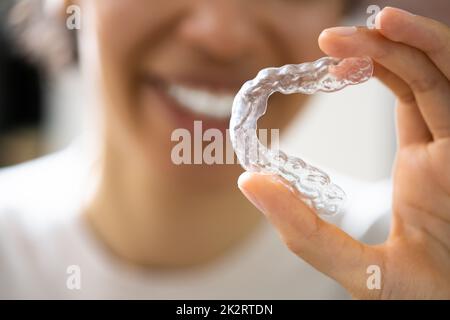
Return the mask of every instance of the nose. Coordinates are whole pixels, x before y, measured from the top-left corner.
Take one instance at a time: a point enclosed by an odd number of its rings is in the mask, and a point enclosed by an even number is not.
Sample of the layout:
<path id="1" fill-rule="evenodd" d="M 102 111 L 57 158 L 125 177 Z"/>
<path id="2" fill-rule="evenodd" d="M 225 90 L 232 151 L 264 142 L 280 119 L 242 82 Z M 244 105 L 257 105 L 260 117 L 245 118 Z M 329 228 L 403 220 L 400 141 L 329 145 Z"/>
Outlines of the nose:
<path id="1" fill-rule="evenodd" d="M 179 35 L 181 40 L 205 54 L 214 59 L 228 62 L 239 59 L 251 50 L 252 44 L 255 40 L 255 36 L 252 28 L 252 24 L 247 14 L 243 10 L 241 1 L 237 0 L 201 0 L 197 1 L 192 1 L 189 12 L 179 26 Z"/>

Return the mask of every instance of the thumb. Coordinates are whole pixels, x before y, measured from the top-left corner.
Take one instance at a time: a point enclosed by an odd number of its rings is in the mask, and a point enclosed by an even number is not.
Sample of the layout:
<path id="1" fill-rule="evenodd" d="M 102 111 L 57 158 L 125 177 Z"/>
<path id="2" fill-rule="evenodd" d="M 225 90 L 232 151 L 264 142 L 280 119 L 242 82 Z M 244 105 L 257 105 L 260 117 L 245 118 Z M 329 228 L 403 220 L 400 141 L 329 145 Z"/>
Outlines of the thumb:
<path id="1" fill-rule="evenodd" d="M 311 209 L 275 176 L 245 172 L 239 177 L 238 186 L 244 194 L 259 210 L 263 212 L 278 231 L 282 239 L 291 251 L 320 271 L 334 279 L 342 285 L 353 295 L 357 297 L 375 297 L 381 290 L 369 290 L 367 283 L 368 276 L 367 269 L 370 265 L 377 265 L 382 268 L 382 257 L 380 248 L 366 245 L 354 239 L 337 227 L 319 218 L 315 212 Z"/>

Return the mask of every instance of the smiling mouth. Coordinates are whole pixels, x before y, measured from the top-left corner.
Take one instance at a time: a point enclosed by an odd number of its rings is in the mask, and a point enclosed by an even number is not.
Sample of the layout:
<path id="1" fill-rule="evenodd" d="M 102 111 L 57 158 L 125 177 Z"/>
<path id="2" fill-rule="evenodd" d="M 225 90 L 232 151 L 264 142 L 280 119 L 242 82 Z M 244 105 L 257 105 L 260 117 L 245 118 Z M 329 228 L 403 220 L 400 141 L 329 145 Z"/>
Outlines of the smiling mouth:
<path id="1" fill-rule="evenodd" d="M 208 89 L 192 88 L 183 85 L 175 84 L 169 84 L 166 89 L 166 93 L 179 104 L 181 108 L 199 115 L 221 120 L 219 119 L 228 119 L 231 115 L 231 110 L 235 94 L 214 92 Z"/>
<path id="2" fill-rule="evenodd" d="M 203 81 L 203 83 L 188 81 L 166 81 L 161 78 L 147 75 L 144 79 L 146 84 L 151 86 L 156 89 L 176 106 L 180 111 L 202 119 L 209 119 L 219 121 L 228 121 L 231 115 L 231 110 L 235 95 L 238 89 L 230 89 L 230 87 L 211 86 L 206 85 L 207 81 Z"/>

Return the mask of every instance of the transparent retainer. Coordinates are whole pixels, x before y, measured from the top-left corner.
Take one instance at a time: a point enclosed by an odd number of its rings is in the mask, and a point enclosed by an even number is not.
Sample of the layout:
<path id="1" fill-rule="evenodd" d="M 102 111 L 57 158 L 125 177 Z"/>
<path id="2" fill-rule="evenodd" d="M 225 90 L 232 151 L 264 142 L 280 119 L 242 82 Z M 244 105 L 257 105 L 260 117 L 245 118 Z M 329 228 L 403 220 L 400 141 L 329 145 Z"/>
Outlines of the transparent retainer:
<path id="1" fill-rule="evenodd" d="M 361 83 L 367 81 L 373 74 L 373 64 L 371 59 L 367 57 L 349 58 L 342 59 L 330 57 L 324 57 L 314 62 L 283 66 L 279 68 L 269 68 L 261 70 L 255 79 L 246 82 L 235 97 L 232 109 L 230 124 L 230 136 L 233 147 L 240 162 L 244 169 L 248 171 L 275 175 L 303 200 L 319 214 L 327 216 L 333 215 L 341 211 L 345 202 L 346 196 L 343 190 L 338 186 L 330 181 L 329 175 L 299 158 L 287 155 L 283 151 L 267 149 L 257 138 L 257 120 L 266 113 L 268 97 L 275 92 L 286 94 L 302 93 L 307 94 L 313 94 L 319 91 L 326 92 L 332 92 L 340 90 L 347 86 Z"/>

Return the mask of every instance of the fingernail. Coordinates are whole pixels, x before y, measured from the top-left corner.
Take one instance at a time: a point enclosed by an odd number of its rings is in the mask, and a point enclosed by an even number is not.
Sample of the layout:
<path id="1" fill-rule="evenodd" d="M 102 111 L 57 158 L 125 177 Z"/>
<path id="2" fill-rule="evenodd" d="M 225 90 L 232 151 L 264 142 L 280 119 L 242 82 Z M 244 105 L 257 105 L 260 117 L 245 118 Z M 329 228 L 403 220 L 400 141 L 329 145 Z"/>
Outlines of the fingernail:
<path id="1" fill-rule="evenodd" d="M 416 15 L 406 10 L 398 8 L 392 7 L 388 7 L 390 6 L 386 7 L 383 9 L 387 9 L 396 11 L 400 13 L 406 14 L 411 16 L 415 16 Z"/>
<path id="2" fill-rule="evenodd" d="M 247 180 L 251 178 L 252 174 L 249 172 L 244 172 L 239 176 L 238 181 L 238 186 L 241 191 L 252 204 L 259 210 L 263 213 L 265 213 L 265 211 L 264 207 L 259 201 L 257 197 L 250 191 L 245 188 L 246 182 Z"/>
<path id="3" fill-rule="evenodd" d="M 323 32 L 331 33 L 340 36 L 349 36 L 356 33 L 357 29 L 355 26 L 349 26 L 351 27 L 346 26 L 343 26 L 339 27 L 335 27 L 323 30 L 325 31 Z"/>
<path id="4" fill-rule="evenodd" d="M 404 14 L 410 16 L 414 16 L 416 15 L 412 13 L 403 9 L 393 7 L 389 7 L 389 6 L 384 8 L 376 15 L 375 20 L 375 27 L 376 29 L 380 29 L 382 28 L 381 23 L 381 16 L 386 9 L 389 10 L 396 12 L 400 14 Z"/>
<path id="5" fill-rule="evenodd" d="M 375 28 L 379 30 L 380 28 L 381 30 L 381 16 L 383 11 L 381 11 L 376 15 L 375 20 Z"/>

